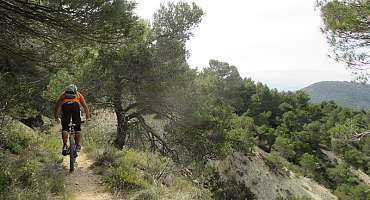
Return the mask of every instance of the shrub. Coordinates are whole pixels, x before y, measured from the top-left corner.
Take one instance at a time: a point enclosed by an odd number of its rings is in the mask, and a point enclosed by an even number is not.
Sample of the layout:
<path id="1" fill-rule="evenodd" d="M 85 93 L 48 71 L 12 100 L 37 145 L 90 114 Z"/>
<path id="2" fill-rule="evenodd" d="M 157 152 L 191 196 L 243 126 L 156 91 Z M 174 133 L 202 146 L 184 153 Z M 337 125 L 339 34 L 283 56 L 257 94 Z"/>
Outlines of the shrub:
<path id="1" fill-rule="evenodd" d="M 212 199 L 210 191 L 203 188 L 198 188 L 189 180 L 179 174 L 175 174 L 179 169 L 174 170 L 175 166 L 171 159 L 161 156 L 157 153 L 143 152 L 129 149 L 124 151 L 105 150 L 104 152 L 100 153 L 94 165 L 96 167 L 102 168 L 101 171 L 105 172 L 105 181 L 109 188 L 123 198 L 128 199 L 202 199 L 207 200 Z"/>
<path id="2" fill-rule="evenodd" d="M 0 134 L 0 143 L 4 145 L 0 149 L 0 195 L 1 199 L 49 199 L 52 195 L 64 193 L 64 176 L 60 167 L 61 157 L 55 152 L 59 153 L 60 143 L 54 136 L 46 135 L 41 135 L 19 123 L 13 123 L 4 129 L 2 130 L 2 134 Z"/>
<path id="3" fill-rule="evenodd" d="M 273 153 L 269 153 L 265 158 L 265 162 L 274 173 L 285 174 L 287 173 L 286 170 L 284 170 L 285 167 L 283 159 L 280 156 Z"/>
<path id="4" fill-rule="evenodd" d="M 4 196 L 9 193 L 12 189 L 14 182 L 13 178 L 12 177 L 11 171 L 7 165 L 4 155 L 0 155 L 1 162 L 0 165 L 0 196 Z"/>
<path id="5" fill-rule="evenodd" d="M 315 175 L 314 174 L 316 169 L 316 164 L 317 162 L 314 156 L 310 154 L 306 153 L 302 155 L 299 160 L 299 164 L 303 167 L 305 174 L 311 177 Z"/>
<path id="6" fill-rule="evenodd" d="M 114 167 L 110 167 L 109 170 L 109 177 L 107 181 L 110 187 L 111 188 L 116 191 L 127 190 L 125 191 L 147 189 L 149 185 L 148 183 L 143 180 L 135 169 L 130 168 L 126 166 L 120 166 L 116 168 Z"/>
<path id="7" fill-rule="evenodd" d="M 32 135 L 26 134 L 26 131 L 20 125 L 16 124 L 11 124 L 0 132 L 0 143 L 3 149 L 9 150 L 11 153 L 16 154 L 20 154 L 24 149 L 29 147 L 31 143 L 33 138 Z"/>
<path id="8" fill-rule="evenodd" d="M 284 198 L 286 197 L 280 197 L 276 199 L 279 200 L 311 200 L 311 198 L 307 197 L 290 197 Z"/>
<path id="9" fill-rule="evenodd" d="M 212 198 L 212 192 L 202 187 L 198 187 L 194 186 L 192 182 L 185 178 L 180 176 L 179 176 L 172 178 L 171 181 L 170 180 L 168 187 L 163 187 L 159 186 L 155 187 L 156 190 L 162 199 L 172 199 L 176 200 L 177 199 L 181 200 L 186 199 L 209 200 L 213 199 Z"/>
<path id="10" fill-rule="evenodd" d="M 96 154 L 94 165 L 95 166 L 109 166 L 113 164 L 119 157 L 115 150 L 108 148 L 110 149 L 105 149 L 102 151 L 98 151 Z"/>
<path id="11" fill-rule="evenodd" d="M 355 149 L 350 149 L 344 152 L 344 158 L 346 161 L 348 163 L 355 167 L 359 168 L 364 166 L 365 162 L 364 158 L 367 157 L 364 154 L 359 151 Z"/>
<path id="12" fill-rule="evenodd" d="M 151 189 L 147 189 L 149 190 L 143 190 L 134 195 L 129 199 L 131 200 L 159 200 L 160 198 L 158 194 L 153 190 Z"/>
<path id="13" fill-rule="evenodd" d="M 256 143 L 255 139 L 254 139 L 256 134 L 254 130 L 254 123 L 253 119 L 247 116 L 243 116 L 239 117 L 234 115 L 231 121 L 232 125 L 232 129 L 228 131 L 225 138 L 227 142 L 226 146 L 228 146 L 231 150 L 235 151 L 239 151 L 245 153 L 251 153 Z"/>
<path id="14" fill-rule="evenodd" d="M 348 165 L 344 163 L 341 163 L 337 165 L 336 164 L 335 168 L 329 168 L 328 171 L 327 169 L 329 178 L 333 180 L 336 186 L 337 185 L 341 185 L 349 182 L 353 176 L 352 173 L 351 173 Z"/>
<path id="15" fill-rule="evenodd" d="M 275 148 L 279 154 L 285 158 L 290 159 L 290 160 L 294 159 L 296 154 L 294 150 L 294 146 L 293 141 L 290 140 L 290 139 L 279 136 L 276 139 L 275 143 L 273 146 L 274 150 Z"/>
<path id="16" fill-rule="evenodd" d="M 370 192 L 369 194 L 370 188 L 366 184 L 362 183 L 360 184 L 355 186 L 347 184 L 343 184 L 338 187 L 337 188 L 334 193 L 339 199 L 343 199 L 344 200 L 346 199 L 351 200 L 355 200 L 370 199 Z"/>

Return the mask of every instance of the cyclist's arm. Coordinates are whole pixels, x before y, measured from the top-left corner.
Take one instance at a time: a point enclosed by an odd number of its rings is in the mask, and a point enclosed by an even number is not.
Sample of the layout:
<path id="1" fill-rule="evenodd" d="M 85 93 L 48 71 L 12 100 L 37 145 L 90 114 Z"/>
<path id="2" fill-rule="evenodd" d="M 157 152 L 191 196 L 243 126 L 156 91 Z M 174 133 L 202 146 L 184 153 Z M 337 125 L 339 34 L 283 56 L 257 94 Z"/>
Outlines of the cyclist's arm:
<path id="1" fill-rule="evenodd" d="M 89 110 L 84 98 L 82 94 L 80 94 L 80 102 L 82 107 L 83 107 L 85 115 L 86 115 L 86 119 L 90 119 L 91 118 Z"/>
<path id="2" fill-rule="evenodd" d="M 63 100 L 62 101 L 61 95 L 59 96 L 54 108 L 54 116 L 55 120 L 58 120 L 59 113 L 61 105 Z"/>

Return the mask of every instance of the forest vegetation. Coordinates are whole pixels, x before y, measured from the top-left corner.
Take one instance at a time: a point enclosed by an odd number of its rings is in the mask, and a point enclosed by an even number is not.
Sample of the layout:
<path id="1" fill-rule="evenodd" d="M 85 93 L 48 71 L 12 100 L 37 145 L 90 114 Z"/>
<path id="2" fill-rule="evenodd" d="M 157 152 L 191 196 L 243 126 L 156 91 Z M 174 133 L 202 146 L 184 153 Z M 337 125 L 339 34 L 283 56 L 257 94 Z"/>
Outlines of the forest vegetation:
<path id="1" fill-rule="evenodd" d="M 177 193 L 188 199 L 255 199 L 257 194 L 236 180 L 224 180 L 216 163 L 222 163 L 238 153 L 248 157 L 264 154 L 263 159 L 273 172 L 293 171 L 314 180 L 327 188 L 340 199 L 370 199 L 370 186 L 354 172 L 358 170 L 370 176 L 370 137 L 366 134 L 370 127 L 370 112 L 342 107 L 333 102 L 311 103 L 308 95 L 304 91 L 280 92 L 250 78 L 241 77 L 236 66 L 210 58 L 209 65 L 200 70 L 191 68 L 187 62 L 189 54 L 185 44 L 193 35 L 193 30 L 201 24 L 204 11 L 194 3 L 190 4 L 183 2 L 163 4 L 154 14 L 152 22 L 145 21 L 135 14 L 135 2 L 123 0 L 96 1 L 74 0 L 0 0 L 0 158 L 0 196 L 6 199 L 48 199 L 57 196 L 69 197 L 63 188 L 63 171 L 60 167 L 59 142 L 52 134 L 53 126 L 46 117 L 50 117 L 57 96 L 69 83 L 76 83 L 95 113 L 96 119 L 86 127 L 86 150 L 94 160 L 96 173 L 104 174 L 104 181 L 114 194 L 135 199 L 170 199 Z M 369 1 L 321 1 L 318 5 L 321 10 L 327 36 L 331 40 L 338 60 L 346 61 L 353 67 L 362 66 L 368 62 L 368 55 L 362 53 L 360 48 L 369 43 L 368 31 Z M 104 111 L 113 112 L 115 123 L 105 125 L 105 117 L 96 117 Z M 299 194 L 282 195 L 279 199 L 310 199 Z M 26 128 L 21 122 L 34 129 Z"/>

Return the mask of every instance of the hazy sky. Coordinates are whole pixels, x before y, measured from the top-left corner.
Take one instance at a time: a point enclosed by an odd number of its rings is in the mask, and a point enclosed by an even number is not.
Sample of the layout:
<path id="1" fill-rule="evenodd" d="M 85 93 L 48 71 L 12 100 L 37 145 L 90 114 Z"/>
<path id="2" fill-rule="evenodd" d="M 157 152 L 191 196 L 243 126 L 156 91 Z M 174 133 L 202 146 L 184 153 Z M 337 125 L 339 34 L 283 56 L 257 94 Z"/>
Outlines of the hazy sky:
<path id="1" fill-rule="evenodd" d="M 210 59 L 216 59 L 228 63 L 237 67 L 242 77 L 250 77 L 254 80 L 262 82 L 273 88 L 281 90 L 296 90 L 318 81 L 331 80 L 351 80 L 350 72 L 346 70 L 344 64 L 337 63 L 327 57 L 330 52 L 330 48 L 326 42 L 324 35 L 320 32 L 321 21 L 319 12 L 315 10 L 315 0 L 259 0 L 255 1 L 249 0 L 194 0 L 204 10 L 205 15 L 199 27 L 194 30 L 195 36 L 187 43 L 191 54 L 189 60 L 190 66 L 201 68 L 207 66 Z M 168 2 L 165 0 L 137 0 L 137 14 L 147 19 L 152 19 L 152 15 L 159 7 L 161 2 Z"/>

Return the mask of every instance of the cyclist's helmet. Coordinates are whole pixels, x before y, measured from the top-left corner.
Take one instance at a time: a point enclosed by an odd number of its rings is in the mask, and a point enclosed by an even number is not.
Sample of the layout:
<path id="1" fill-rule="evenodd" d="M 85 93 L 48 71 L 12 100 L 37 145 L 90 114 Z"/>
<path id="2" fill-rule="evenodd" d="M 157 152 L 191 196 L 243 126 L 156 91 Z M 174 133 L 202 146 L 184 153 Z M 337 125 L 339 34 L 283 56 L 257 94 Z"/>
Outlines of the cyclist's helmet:
<path id="1" fill-rule="evenodd" d="M 71 85 L 67 86 L 64 92 L 64 98 L 69 99 L 74 99 L 76 98 L 77 90 L 77 86 L 74 84 L 69 84 Z"/>
<path id="2" fill-rule="evenodd" d="M 75 84 L 71 84 L 67 87 L 69 91 L 70 90 L 72 90 L 75 94 L 77 91 L 77 86 Z"/>

